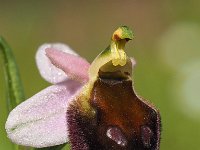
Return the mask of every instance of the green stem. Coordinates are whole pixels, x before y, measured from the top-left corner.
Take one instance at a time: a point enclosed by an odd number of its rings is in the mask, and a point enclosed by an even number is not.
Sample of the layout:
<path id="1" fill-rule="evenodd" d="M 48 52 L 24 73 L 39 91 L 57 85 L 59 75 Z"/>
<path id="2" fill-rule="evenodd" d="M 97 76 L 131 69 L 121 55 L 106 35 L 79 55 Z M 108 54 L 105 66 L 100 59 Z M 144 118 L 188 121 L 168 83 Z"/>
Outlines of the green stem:
<path id="1" fill-rule="evenodd" d="M 6 41 L 1 37 L 0 38 L 0 52 L 2 52 L 4 63 L 4 70 L 6 82 L 6 93 L 7 101 L 8 113 L 20 103 L 25 99 L 23 88 L 19 73 L 18 67 L 11 49 L 8 45 Z M 27 150 L 30 148 L 21 146 L 16 145 L 14 145 L 15 150 Z"/>
<path id="2" fill-rule="evenodd" d="M 24 94 L 23 88 L 19 73 L 18 67 L 11 49 L 8 45 L 6 41 L 1 37 L 0 38 L 0 48 L 3 55 L 4 61 L 4 69 L 6 81 L 7 104 L 8 108 L 8 112 L 9 112 L 20 103 L 25 99 Z"/>

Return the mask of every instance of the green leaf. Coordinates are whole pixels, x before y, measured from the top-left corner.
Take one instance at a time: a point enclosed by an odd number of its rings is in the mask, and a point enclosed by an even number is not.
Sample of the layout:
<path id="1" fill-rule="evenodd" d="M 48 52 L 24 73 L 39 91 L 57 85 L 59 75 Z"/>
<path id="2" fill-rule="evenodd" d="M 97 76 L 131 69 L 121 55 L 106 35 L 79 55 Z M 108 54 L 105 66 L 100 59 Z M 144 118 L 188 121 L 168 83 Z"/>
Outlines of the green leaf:
<path id="1" fill-rule="evenodd" d="M 8 112 L 9 112 L 20 103 L 25 99 L 22 84 L 19 73 L 18 67 L 11 49 L 8 45 L 6 41 L 1 37 L 0 38 L 0 49 L 3 55 L 4 64 L 4 68 L 6 83 L 7 102 L 8 108 Z"/>
<path id="2" fill-rule="evenodd" d="M 7 101 L 8 113 L 20 103 L 25 99 L 22 84 L 19 73 L 18 67 L 11 49 L 3 38 L 4 37 L 0 37 L 0 52 L 2 53 L 3 57 L 4 65 L 3 65 L 6 83 L 6 97 Z M 31 148 L 15 145 L 14 146 L 15 150 L 28 150 Z"/>

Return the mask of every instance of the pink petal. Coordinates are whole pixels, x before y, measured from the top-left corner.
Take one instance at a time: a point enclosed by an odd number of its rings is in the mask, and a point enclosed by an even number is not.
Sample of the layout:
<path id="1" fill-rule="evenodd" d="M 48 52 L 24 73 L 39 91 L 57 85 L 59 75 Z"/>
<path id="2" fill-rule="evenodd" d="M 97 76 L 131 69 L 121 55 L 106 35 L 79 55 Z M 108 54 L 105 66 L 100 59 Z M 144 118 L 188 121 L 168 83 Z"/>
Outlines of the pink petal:
<path id="1" fill-rule="evenodd" d="M 68 80 L 64 83 L 56 85 L 51 86 L 38 93 L 24 102 L 19 105 L 14 109 L 10 113 L 7 120 L 6 125 L 6 130 L 10 139 L 15 143 L 22 145 L 34 147 L 45 147 L 62 144 L 63 143 L 68 142 L 68 135 L 67 122 L 66 113 L 67 107 L 71 101 L 73 101 L 78 94 L 81 87 L 80 83 Z"/>
<path id="2" fill-rule="evenodd" d="M 60 69 L 54 66 L 47 57 L 46 54 L 45 49 L 48 48 L 55 48 L 60 51 L 64 51 L 63 52 L 72 54 L 77 56 L 77 55 L 71 48 L 64 44 L 59 43 L 55 43 L 53 44 L 44 44 L 41 46 L 39 48 L 36 54 L 36 62 L 40 73 L 43 78 L 47 81 L 53 84 L 62 82 L 68 79 L 67 75 Z"/>
<path id="3" fill-rule="evenodd" d="M 88 71 L 90 64 L 84 59 L 78 56 L 73 55 L 68 53 L 65 53 L 61 51 L 59 51 L 53 48 L 47 48 L 46 50 L 46 54 L 49 59 L 51 60 L 52 64 L 53 64 L 64 71 L 68 76 L 68 77 L 72 79 L 83 83 L 87 82 L 89 77 L 88 76 Z"/>

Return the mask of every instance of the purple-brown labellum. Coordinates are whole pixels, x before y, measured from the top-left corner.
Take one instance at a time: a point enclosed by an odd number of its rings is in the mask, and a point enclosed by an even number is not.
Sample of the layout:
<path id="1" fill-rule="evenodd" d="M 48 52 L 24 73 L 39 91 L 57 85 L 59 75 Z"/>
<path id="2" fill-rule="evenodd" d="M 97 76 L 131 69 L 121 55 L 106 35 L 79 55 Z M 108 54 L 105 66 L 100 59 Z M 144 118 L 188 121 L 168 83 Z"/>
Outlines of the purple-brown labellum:
<path id="1" fill-rule="evenodd" d="M 125 79 L 120 79 L 99 78 L 94 84 L 91 94 L 90 98 L 90 102 L 91 106 L 95 109 L 96 113 L 95 117 L 92 118 L 82 115 L 81 111 L 78 110 L 78 106 L 75 105 L 68 110 L 69 118 L 70 118 L 69 123 L 70 140 L 72 145 L 72 149 L 76 150 L 80 149 L 89 150 L 93 149 L 108 150 L 112 149 L 115 150 L 155 150 L 159 149 L 160 135 L 160 116 L 157 110 L 152 106 L 147 103 L 136 96 L 132 87 L 132 81 Z"/>

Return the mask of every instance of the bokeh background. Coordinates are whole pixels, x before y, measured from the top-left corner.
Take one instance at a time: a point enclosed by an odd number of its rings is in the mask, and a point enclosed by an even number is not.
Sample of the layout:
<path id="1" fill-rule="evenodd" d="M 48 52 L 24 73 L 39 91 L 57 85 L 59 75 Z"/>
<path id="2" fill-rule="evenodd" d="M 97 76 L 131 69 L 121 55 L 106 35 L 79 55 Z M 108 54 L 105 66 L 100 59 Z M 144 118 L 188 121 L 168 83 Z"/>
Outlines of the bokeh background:
<path id="1" fill-rule="evenodd" d="M 162 120 L 162 131 L 161 150 L 197 150 L 200 146 L 200 45 L 200 1 L 196 0 L 192 0 L 188 1 L 184 0 L 122 0 L 92 0 L 84 1 L 78 0 L 74 1 L 58 0 L 19 0 L 13 1 L 9 0 L 5 1 L 0 0 L 0 34 L 8 41 L 12 48 L 19 66 L 27 98 L 33 95 L 49 85 L 40 76 L 35 63 L 35 54 L 37 49 L 41 44 L 49 42 L 62 42 L 66 43 L 80 54 L 91 62 L 109 43 L 112 32 L 120 25 L 126 25 L 133 29 L 135 34 L 135 39 L 127 44 L 126 50 L 129 56 L 134 56 L 137 62 L 134 73 L 135 88 L 138 94 L 153 102 L 160 109 Z M 12 150 L 12 145 L 6 136 L 4 126 L 7 115 L 5 97 L 5 83 L 2 66 L 3 62 L 1 56 L 0 83 L 0 149 Z"/>

